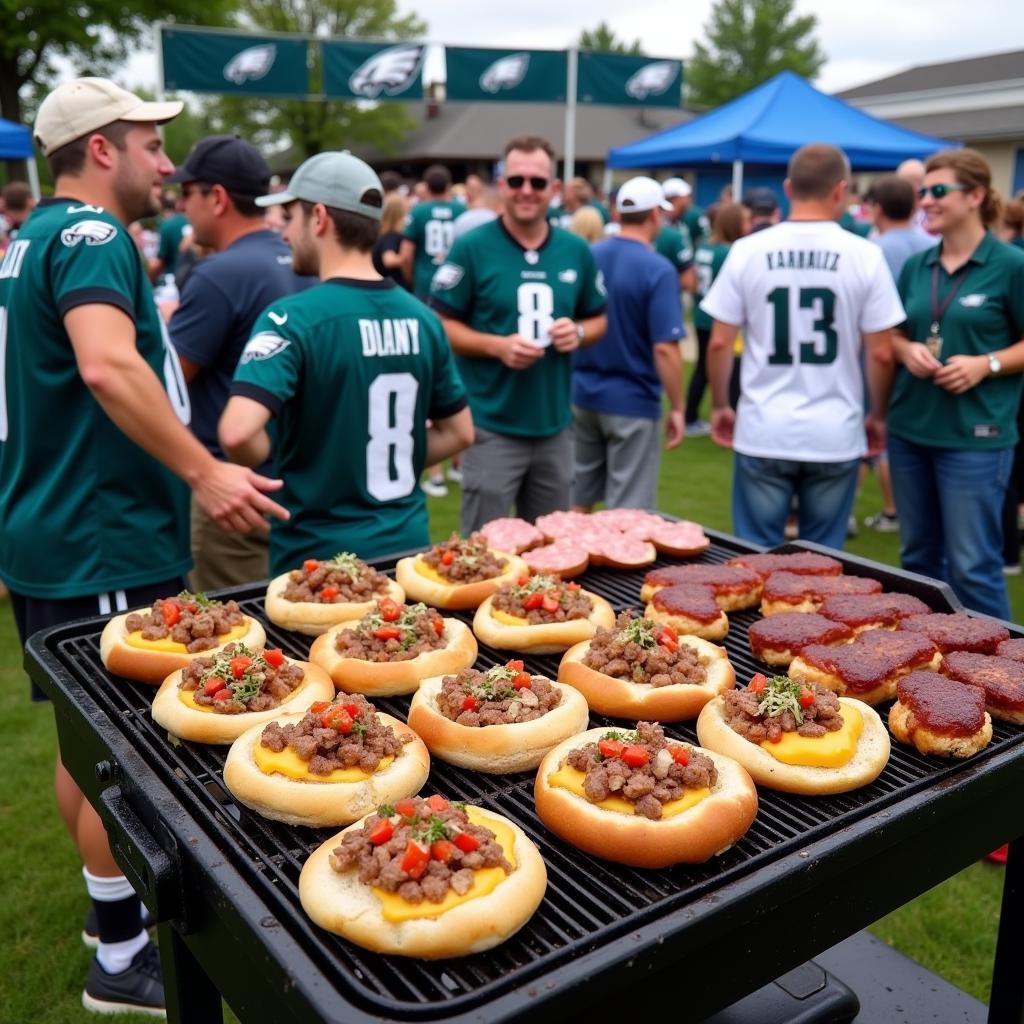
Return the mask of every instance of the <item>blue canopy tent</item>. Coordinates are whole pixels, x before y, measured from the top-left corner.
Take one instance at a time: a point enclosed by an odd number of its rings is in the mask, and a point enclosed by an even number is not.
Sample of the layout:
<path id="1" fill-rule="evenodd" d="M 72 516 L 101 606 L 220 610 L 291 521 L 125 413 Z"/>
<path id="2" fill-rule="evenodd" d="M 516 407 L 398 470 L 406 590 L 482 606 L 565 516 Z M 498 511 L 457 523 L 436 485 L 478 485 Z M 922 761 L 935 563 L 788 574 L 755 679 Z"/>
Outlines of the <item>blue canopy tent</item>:
<path id="1" fill-rule="evenodd" d="M 33 154 L 31 133 L 29 129 L 25 126 L 0 118 L 0 159 L 11 160 L 32 158 Z"/>
<path id="2" fill-rule="evenodd" d="M 751 91 L 687 123 L 657 133 L 639 141 L 609 150 L 608 165 L 613 168 L 647 168 L 665 166 L 691 166 L 732 163 L 734 196 L 742 194 L 742 164 L 784 165 L 799 147 L 811 142 L 827 142 L 842 147 L 855 169 L 888 169 L 911 157 L 922 158 L 951 145 L 946 141 L 910 131 L 872 116 L 818 90 L 793 72 L 784 71 Z"/>

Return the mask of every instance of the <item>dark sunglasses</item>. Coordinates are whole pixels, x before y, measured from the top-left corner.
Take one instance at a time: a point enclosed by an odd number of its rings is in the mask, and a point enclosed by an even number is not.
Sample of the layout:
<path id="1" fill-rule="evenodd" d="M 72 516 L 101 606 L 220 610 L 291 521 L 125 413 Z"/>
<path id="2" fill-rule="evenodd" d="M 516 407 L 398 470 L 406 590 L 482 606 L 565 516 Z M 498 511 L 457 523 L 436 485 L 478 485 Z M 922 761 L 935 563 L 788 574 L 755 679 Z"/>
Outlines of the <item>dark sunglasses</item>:
<path id="1" fill-rule="evenodd" d="M 952 192 L 967 191 L 966 187 L 958 184 L 945 184 L 941 183 L 930 186 L 925 186 L 918 189 L 917 192 L 919 199 L 923 199 L 930 195 L 937 200 L 941 200 L 947 195 Z"/>
<path id="2" fill-rule="evenodd" d="M 539 192 L 544 190 L 550 185 L 550 179 L 545 177 L 535 176 L 511 175 L 506 178 L 506 182 L 509 187 L 514 190 L 521 189 L 528 181 L 533 191 Z"/>

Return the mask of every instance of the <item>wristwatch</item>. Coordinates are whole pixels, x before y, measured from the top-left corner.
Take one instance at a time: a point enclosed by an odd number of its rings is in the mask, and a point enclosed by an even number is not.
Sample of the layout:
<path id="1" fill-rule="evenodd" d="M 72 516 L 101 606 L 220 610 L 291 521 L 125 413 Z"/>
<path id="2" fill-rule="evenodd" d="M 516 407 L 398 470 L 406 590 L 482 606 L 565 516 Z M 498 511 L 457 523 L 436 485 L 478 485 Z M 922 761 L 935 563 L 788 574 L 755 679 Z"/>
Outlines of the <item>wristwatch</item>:
<path id="1" fill-rule="evenodd" d="M 987 355 L 989 366 L 989 371 L 990 375 L 998 375 L 1002 369 L 1002 364 L 995 354 L 990 352 Z"/>
<path id="2" fill-rule="evenodd" d="M 577 341 L 581 343 L 585 340 L 585 329 L 582 323 L 575 323 Z M 992 372 L 998 372 L 997 370 Z"/>

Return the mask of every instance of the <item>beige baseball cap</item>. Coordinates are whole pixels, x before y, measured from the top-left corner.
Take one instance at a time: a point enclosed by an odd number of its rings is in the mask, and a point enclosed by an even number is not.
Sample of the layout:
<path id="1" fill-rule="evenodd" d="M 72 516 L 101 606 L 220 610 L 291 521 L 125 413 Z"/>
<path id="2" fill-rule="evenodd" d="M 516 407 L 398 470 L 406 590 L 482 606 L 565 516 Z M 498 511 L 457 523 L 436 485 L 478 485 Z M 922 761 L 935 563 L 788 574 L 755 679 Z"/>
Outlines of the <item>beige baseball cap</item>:
<path id="1" fill-rule="evenodd" d="M 39 108 L 34 127 L 34 137 L 44 156 L 106 125 L 118 120 L 145 123 L 163 124 L 181 113 L 184 104 L 180 101 L 152 102 L 146 101 L 106 79 L 87 77 L 64 82 L 46 96 Z"/>

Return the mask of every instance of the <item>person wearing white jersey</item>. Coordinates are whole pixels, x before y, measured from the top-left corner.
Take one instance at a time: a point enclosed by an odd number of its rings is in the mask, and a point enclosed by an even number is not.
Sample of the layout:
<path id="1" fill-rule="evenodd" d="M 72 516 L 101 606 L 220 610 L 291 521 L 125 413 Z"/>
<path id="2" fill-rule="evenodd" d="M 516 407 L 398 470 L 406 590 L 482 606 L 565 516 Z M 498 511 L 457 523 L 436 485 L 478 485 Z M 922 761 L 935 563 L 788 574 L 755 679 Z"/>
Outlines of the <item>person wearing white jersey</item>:
<path id="1" fill-rule="evenodd" d="M 841 228 L 836 221 L 845 208 L 849 163 L 840 149 L 823 143 L 802 147 L 791 159 L 784 188 L 791 204 L 789 220 L 737 241 L 700 307 L 714 319 L 708 357 L 713 398 L 712 439 L 735 450 L 732 508 L 734 533 L 746 540 L 768 546 L 783 542 L 785 521 L 794 495 L 799 501 L 799 536 L 840 549 L 854 500 L 859 460 L 882 449 L 885 441 L 885 414 L 893 375 L 892 328 L 903 321 L 904 310 L 879 247 Z M 744 335 L 740 404 L 735 414 L 728 404 L 728 388 L 734 341 L 741 327 Z M 865 420 L 862 346 L 871 406 Z"/>

